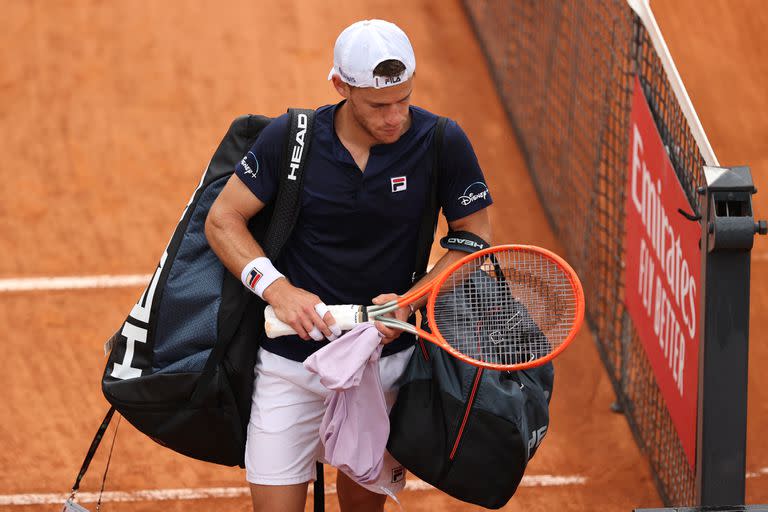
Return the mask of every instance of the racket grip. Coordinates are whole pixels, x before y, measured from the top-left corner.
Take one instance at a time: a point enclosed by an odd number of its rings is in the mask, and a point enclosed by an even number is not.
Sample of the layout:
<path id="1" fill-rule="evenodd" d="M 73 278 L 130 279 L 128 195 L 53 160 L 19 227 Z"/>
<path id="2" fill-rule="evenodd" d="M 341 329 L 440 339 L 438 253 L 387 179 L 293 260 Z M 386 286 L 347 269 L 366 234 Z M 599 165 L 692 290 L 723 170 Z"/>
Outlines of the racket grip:
<path id="1" fill-rule="evenodd" d="M 328 307 L 330 312 L 343 332 L 351 329 L 360 322 L 362 307 L 358 305 L 332 305 Z M 296 334 L 295 330 L 289 325 L 278 319 L 272 307 L 268 305 L 265 309 L 264 313 L 265 321 L 265 329 L 266 335 L 270 338 Z"/>

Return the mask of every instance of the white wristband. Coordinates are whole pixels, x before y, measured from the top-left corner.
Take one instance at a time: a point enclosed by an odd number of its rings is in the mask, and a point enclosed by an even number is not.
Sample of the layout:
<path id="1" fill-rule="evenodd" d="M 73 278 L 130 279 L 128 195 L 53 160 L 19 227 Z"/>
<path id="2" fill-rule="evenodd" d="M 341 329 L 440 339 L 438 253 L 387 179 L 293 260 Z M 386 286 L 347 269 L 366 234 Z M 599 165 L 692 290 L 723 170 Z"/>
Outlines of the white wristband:
<path id="1" fill-rule="evenodd" d="M 264 257 L 258 257 L 247 264 L 241 272 L 241 280 L 243 284 L 261 298 L 263 298 L 263 291 L 276 280 L 284 276 L 276 269 L 268 258 Z"/>

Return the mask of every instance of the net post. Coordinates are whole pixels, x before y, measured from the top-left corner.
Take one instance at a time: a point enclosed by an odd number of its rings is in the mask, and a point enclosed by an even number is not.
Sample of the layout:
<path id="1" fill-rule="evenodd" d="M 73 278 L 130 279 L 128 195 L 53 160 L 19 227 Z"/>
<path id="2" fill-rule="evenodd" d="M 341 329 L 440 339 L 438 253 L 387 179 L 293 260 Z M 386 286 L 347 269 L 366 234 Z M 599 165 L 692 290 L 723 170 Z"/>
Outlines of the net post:
<path id="1" fill-rule="evenodd" d="M 747 393 L 750 257 L 756 230 L 752 212 L 751 195 L 756 192 L 749 167 L 703 167 L 706 186 L 698 188 L 703 197 L 701 252 L 702 262 L 702 311 L 700 322 L 702 338 L 699 357 L 699 379 L 695 490 L 698 506 L 743 505 L 745 498 Z"/>

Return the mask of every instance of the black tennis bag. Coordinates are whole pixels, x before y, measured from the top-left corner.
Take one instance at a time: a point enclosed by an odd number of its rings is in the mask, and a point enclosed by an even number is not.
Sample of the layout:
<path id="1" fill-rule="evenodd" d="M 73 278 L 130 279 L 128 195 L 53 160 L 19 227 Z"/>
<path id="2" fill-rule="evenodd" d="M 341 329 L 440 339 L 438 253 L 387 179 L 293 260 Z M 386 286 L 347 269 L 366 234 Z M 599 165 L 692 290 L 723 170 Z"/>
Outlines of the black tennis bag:
<path id="1" fill-rule="evenodd" d="M 230 466 L 244 464 L 245 435 L 250 413 L 254 366 L 259 332 L 263 325 L 263 303 L 227 271 L 208 245 L 204 232 L 205 219 L 212 204 L 261 131 L 270 121 L 268 117 L 248 115 L 235 120 L 214 154 L 163 255 L 149 285 L 121 327 L 107 343 L 110 353 L 102 381 L 103 394 L 116 410 L 139 430 L 166 447 L 193 458 Z M 294 226 L 298 212 L 305 157 L 308 153 L 314 111 L 292 109 L 277 200 L 253 218 L 249 227 L 270 258 L 276 258 Z M 290 169 L 289 155 L 302 155 L 298 168 Z"/>
<path id="2" fill-rule="evenodd" d="M 488 508 L 502 508 L 514 494 L 522 478 L 528 462 L 533 456 L 546 433 L 549 422 L 549 403 L 553 387 L 554 371 L 552 362 L 526 371 L 504 372 L 479 368 L 460 361 L 433 344 L 420 340 L 401 378 L 397 399 L 390 413 L 390 435 L 387 448 L 394 457 L 416 476 L 457 499 Z M 508 286 L 497 264 L 495 273 L 479 268 L 451 295 L 439 298 L 440 307 L 470 325 L 494 325 L 488 318 L 474 318 L 473 308 L 462 308 L 462 304 L 496 300 L 501 296 L 513 297 L 511 291 L 497 289 Z M 497 363 L 509 363 L 503 359 L 510 351 L 497 345 L 488 329 L 478 328 L 476 333 L 479 358 L 490 361 L 497 357 Z M 452 232 L 440 241 L 444 248 L 473 252 L 487 246 L 486 242 L 471 233 Z M 515 303 L 522 321 L 527 323 L 529 353 L 542 344 L 543 334 L 522 304 Z M 426 222 L 421 231 L 419 265 L 425 268 L 433 233 Z M 541 357 L 532 352 L 530 357 Z"/>
<path id="3" fill-rule="evenodd" d="M 420 341 L 404 373 L 397 400 L 390 414 L 391 431 L 387 448 L 394 457 L 416 476 L 459 500 L 494 509 L 503 507 L 514 494 L 522 478 L 527 465 L 546 433 L 549 422 L 548 407 L 553 385 L 554 371 L 551 363 L 529 370 L 514 372 L 502 372 L 478 368 L 458 360 L 432 344 Z"/>

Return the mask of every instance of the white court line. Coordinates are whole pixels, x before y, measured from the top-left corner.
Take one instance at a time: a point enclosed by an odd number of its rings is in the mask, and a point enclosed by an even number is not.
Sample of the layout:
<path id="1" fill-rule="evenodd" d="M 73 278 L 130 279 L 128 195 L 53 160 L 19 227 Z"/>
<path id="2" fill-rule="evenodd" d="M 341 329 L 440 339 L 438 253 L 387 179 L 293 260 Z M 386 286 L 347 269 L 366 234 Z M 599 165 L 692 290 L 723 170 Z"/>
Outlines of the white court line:
<path id="1" fill-rule="evenodd" d="M 0 279 L 0 293 L 33 291 L 92 289 L 128 287 L 141 287 L 146 286 L 151 278 L 151 274 L 134 274 L 130 275 L 107 275 L 85 276 L 57 277 L 19 278 Z M 768 262 L 768 253 L 752 253 L 752 262 Z M 432 270 L 430 265 L 427 270 Z"/>
<path id="2" fill-rule="evenodd" d="M 146 286 L 151 278 L 152 274 L 130 274 L 128 275 L 106 275 L 84 276 L 58 277 L 14 278 L 0 279 L 0 292 L 12 292 L 35 291 L 91 289 Z M 758 252 L 751 255 L 752 262 L 768 262 L 768 252 Z M 432 264 L 427 269 L 431 270 Z"/>
<path id="3" fill-rule="evenodd" d="M 768 475 L 768 467 L 765 467 L 753 472 L 747 472 L 746 475 L 747 478 L 753 478 Z"/>
<path id="4" fill-rule="evenodd" d="M 249 487 L 220 487 L 216 488 L 140 490 L 124 492 L 116 491 L 103 492 L 102 502 L 119 502 L 152 501 L 240 498 L 250 496 Z M 46 504 L 62 504 L 69 495 L 53 493 L 54 494 L 30 494 L 0 495 L 0 506 L 15 506 Z M 536 475 L 532 476 L 524 476 L 520 486 L 525 487 L 584 485 L 587 481 L 586 477 L 580 476 Z M 407 480 L 405 491 L 422 491 L 433 490 L 432 486 L 423 481 L 414 478 Z M 98 493 L 78 493 L 77 501 L 81 503 L 95 503 L 98 499 Z M 336 485 L 330 485 L 325 488 L 326 495 L 336 494 Z"/>
<path id="5" fill-rule="evenodd" d="M 65 290 L 82 289 L 127 287 L 146 286 L 151 278 L 149 274 L 139 275 L 107 275 L 85 276 L 59 277 L 22 278 L 0 279 L 0 292 L 38 291 L 45 290 Z"/>

